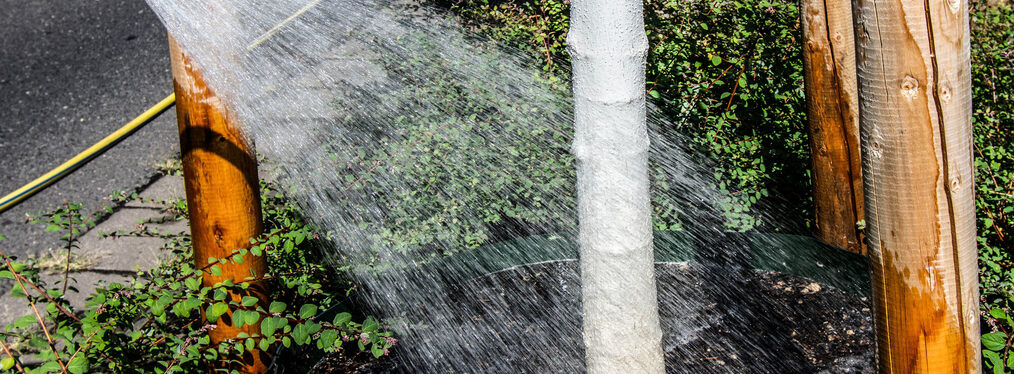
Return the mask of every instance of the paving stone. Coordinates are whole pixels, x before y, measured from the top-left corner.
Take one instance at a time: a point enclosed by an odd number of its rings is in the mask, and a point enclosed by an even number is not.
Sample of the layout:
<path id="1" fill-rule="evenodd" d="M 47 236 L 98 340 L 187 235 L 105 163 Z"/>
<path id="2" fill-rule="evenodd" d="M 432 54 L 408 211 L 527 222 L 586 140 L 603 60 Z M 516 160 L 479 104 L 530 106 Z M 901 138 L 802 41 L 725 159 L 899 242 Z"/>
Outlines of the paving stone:
<path id="1" fill-rule="evenodd" d="M 161 177 L 154 182 L 137 195 L 143 200 L 141 201 L 132 201 L 125 204 L 128 207 L 137 207 L 160 208 L 166 206 L 161 202 L 173 202 L 179 200 L 184 200 L 186 199 L 183 177 L 176 175 L 167 175 Z M 146 200 L 155 200 L 153 201 L 144 201 Z"/>

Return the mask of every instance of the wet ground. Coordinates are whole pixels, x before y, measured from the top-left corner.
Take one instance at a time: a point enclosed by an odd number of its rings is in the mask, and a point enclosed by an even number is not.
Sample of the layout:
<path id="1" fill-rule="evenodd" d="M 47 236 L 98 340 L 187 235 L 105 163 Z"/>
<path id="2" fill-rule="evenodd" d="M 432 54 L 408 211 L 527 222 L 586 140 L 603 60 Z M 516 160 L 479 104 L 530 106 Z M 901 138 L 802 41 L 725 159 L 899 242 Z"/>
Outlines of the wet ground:
<path id="1" fill-rule="evenodd" d="M 658 264 L 657 269 L 661 317 L 664 334 L 663 343 L 668 373 L 873 373 L 874 347 L 871 313 L 868 300 L 807 279 L 786 274 L 749 270 L 726 270 L 698 265 Z M 461 311 L 453 316 L 427 314 L 425 308 L 420 308 L 418 318 L 431 321 L 428 327 L 436 334 L 449 334 L 461 337 L 461 343 L 445 347 L 439 357 L 433 357 L 427 362 L 400 365 L 337 355 L 317 365 L 319 373 L 452 372 L 572 373 L 583 371 L 583 349 L 580 334 L 579 286 L 576 261 L 561 261 L 522 266 L 474 279 L 470 285 L 456 290 L 454 309 Z M 395 358 L 417 356 L 428 351 L 405 341 L 395 352 Z"/>

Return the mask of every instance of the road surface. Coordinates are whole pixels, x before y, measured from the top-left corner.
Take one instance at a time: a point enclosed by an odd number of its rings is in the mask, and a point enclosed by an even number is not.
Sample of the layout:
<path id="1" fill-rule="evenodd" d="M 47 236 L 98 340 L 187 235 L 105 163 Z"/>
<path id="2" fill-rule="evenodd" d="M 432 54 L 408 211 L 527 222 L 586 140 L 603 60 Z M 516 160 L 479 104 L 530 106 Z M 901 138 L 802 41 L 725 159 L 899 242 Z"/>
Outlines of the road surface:
<path id="1" fill-rule="evenodd" d="M 0 122 L 0 195 L 4 195 L 39 176 L 98 141 L 166 96 L 172 90 L 166 31 L 143 0 L 0 0 Z M 171 109 L 116 147 L 45 191 L 0 215 L 0 233 L 8 237 L 0 246 L 5 252 L 21 255 L 58 247 L 58 235 L 43 232 L 42 225 L 23 225 L 26 213 L 52 209 L 69 200 L 84 203 L 89 212 L 98 209 L 113 190 L 132 190 L 148 182 L 156 172 L 154 166 L 178 153 L 175 112 Z"/>

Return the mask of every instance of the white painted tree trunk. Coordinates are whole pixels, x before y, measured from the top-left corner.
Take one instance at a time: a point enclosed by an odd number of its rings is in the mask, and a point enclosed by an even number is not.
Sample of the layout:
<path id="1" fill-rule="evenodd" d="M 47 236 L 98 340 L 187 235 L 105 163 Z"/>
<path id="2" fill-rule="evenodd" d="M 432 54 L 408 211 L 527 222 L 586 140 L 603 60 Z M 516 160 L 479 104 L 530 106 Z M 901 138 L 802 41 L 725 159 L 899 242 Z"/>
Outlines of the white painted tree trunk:
<path id="1" fill-rule="evenodd" d="M 640 0 L 573 0 L 568 45 L 573 64 L 573 86 L 575 102 L 575 133 L 573 150 L 577 163 L 580 257 L 587 372 L 592 373 L 664 373 L 654 265 L 648 173 L 648 156 L 649 142 L 646 121 L 645 80 L 645 60 L 648 45 L 643 22 L 642 4 Z"/>

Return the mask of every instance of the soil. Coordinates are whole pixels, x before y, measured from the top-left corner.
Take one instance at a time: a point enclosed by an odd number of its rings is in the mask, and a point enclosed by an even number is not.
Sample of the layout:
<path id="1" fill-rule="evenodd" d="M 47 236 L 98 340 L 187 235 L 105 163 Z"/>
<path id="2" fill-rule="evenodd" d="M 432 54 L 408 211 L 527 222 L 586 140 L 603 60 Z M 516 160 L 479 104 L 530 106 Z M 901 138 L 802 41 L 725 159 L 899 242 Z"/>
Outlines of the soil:
<path id="1" fill-rule="evenodd" d="M 667 373 L 874 373 L 875 346 L 869 300 L 804 278 L 780 273 L 702 265 L 658 264 L 656 268 Z M 443 347 L 436 354 L 425 345 L 406 339 L 395 349 L 393 358 L 380 361 L 334 354 L 317 364 L 316 373 L 411 373 L 424 372 L 515 373 L 583 373 L 583 345 L 580 335 L 579 280 L 576 261 L 557 261 L 516 267 L 475 279 L 449 292 L 458 305 L 453 305 L 454 315 L 449 316 L 419 308 L 419 315 L 407 317 L 428 322 L 431 333 L 456 335 L 465 343 Z M 403 360 L 407 357 L 425 357 L 429 359 Z M 476 336 L 492 340 L 482 344 Z"/>

